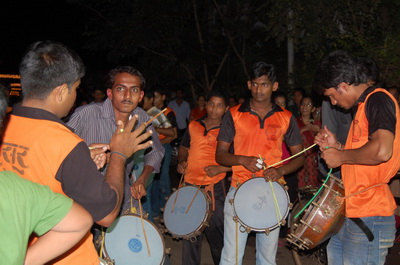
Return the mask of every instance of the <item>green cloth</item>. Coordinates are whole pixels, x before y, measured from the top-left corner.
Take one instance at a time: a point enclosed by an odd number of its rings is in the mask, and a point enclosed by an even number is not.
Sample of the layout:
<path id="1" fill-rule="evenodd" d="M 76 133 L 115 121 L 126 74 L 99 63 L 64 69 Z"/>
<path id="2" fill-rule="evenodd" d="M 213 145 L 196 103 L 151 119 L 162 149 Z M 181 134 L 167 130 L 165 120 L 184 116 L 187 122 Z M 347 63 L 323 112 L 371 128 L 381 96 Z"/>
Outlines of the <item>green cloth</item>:
<path id="1" fill-rule="evenodd" d="M 0 244 L 0 254 L 1 264 L 17 265 L 25 263 L 24 262 L 29 237 L 33 231 L 40 236 L 47 232 L 64 218 L 71 209 L 73 200 L 61 194 L 54 193 L 49 187 L 38 184 L 22 178 L 12 172 L 6 171 L 0 172 L 0 233 L 1 237 Z"/>

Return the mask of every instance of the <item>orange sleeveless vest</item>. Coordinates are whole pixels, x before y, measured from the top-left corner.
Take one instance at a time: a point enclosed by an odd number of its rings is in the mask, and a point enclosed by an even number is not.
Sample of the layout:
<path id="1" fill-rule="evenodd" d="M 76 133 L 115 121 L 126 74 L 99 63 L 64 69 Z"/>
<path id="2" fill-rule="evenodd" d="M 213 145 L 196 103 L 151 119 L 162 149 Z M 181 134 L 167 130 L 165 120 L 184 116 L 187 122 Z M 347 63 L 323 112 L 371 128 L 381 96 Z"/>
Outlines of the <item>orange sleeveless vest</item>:
<path id="1" fill-rule="evenodd" d="M 189 125 L 188 129 L 190 134 L 190 147 L 188 151 L 188 156 L 186 172 L 185 177 L 185 181 L 191 184 L 200 185 L 208 185 L 212 183 L 217 183 L 225 177 L 226 173 L 221 173 L 213 177 L 209 177 L 204 170 L 205 166 L 215 165 L 220 165 L 215 161 L 215 156 L 217 141 L 217 137 L 221 128 L 209 130 L 206 135 L 204 135 L 205 127 L 196 121 L 192 121 Z"/>
<path id="2" fill-rule="evenodd" d="M 2 169 L 12 171 L 24 178 L 40 184 L 47 185 L 55 192 L 65 194 L 62 189 L 61 183 L 55 178 L 56 174 L 65 158 L 79 142 L 84 141 L 73 133 L 66 127 L 59 123 L 47 120 L 32 119 L 18 116 L 11 115 L 9 122 L 5 131 L 1 150 L 0 161 Z M 90 265 L 99 264 L 99 259 L 93 244 L 92 234 L 89 231 L 86 236 L 72 249 L 63 255 L 53 264 L 78 264 L 82 265 L 86 264 Z"/>
<path id="3" fill-rule="evenodd" d="M 350 218 L 377 216 L 388 216 L 393 215 L 396 204 L 389 188 L 387 184 L 392 177 L 396 174 L 400 167 L 400 131 L 399 106 L 395 103 L 397 120 L 396 125 L 396 132 L 393 147 L 393 153 L 391 158 L 386 162 L 376 165 L 352 165 L 344 164 L 341 168 L 344 187 L 346 196 L 380 183 L 387 183 L 364 192 L 346 199 L 346 216 Z M 351 125 L 346 143 L 345 149 L 354 149 L 359 148 L 368 142 L 368 121 L 365 112 L 366 103 L 372 94 L 378 92 L 384 92 L 395 102 L 395 100 L 391 94 L 384 89 L 377 88 L 367 96 L 365 102 L 358 103 L 358 107 L 356 115 Z"/>
<path id="4" fill-rule="evenodd" d="M 248 112 L 242 112 L 238 111 L 239 105 L 230 109 L 234 124 L 235 129 L 234 146 L 235 155 L 253 156 L 258 157 L 260 154 L 262 158 L 264 158 L 267 165 L 273 164 L 282 160 L 282 144 L 284 136 L 289 127 L 290 119 L 292 115 L 290 111 L 286 110 L 275 112 L 269 117 L 265 119 L 261 127 L 259 117 Z M 253 173 L 242 166 L 232 166 L 232 179 L 231 186 L 236 187 L 238 183 L 242 183 L 251 178 Z M 258 171 L 255 176 L 263 176 L 262 171 Z"/>

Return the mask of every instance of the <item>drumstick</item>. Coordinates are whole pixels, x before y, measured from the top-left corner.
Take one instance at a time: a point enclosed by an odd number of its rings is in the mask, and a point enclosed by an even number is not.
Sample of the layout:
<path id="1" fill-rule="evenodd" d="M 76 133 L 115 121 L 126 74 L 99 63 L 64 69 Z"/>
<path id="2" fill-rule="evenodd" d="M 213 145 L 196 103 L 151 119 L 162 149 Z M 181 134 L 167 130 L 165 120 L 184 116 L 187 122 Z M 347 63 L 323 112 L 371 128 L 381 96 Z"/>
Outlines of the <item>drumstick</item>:
<path id="1" fill-rule="evenodd" d="M 326 179 L 325 180 L 321 186 L 318 190 L 314 195 L 308 202 L 294 217 L 294 219 L 296 219 L 301 215 L 299 214 L 303 213 L 306 208 L 313 202 L 316 197 L 321 191 L 326 183 L 330 177 L 332 172 L 332 168 L 331 168 L 327 175 Z"/>
<path id="2" fill-rule="evenodd" d="M 194 200 L 198 193 L 200 189 L 200 188 L 202 185 L 205 179 L 206 175 L 203 177 L 203 178 L 202 182 L 200 186 L 193 197 L 185 213 L 186 214 L 187 214 L 191 207 L 194 201 Z"/>
<path id="3" fill-rule="evenodd" d="M 138 200 L 139 202 L 140 216 L 141 220 L 142 228 L 145 239 L 146 244 L 148 252 L 148 256 L 150 257 L 151 256 L 148 240 L 145 228 L 144 227 L 143 212 L 142 214 L 143 209 L 142 208 L 141 201 L 140 199 Z M 139 184 L 139 193 L 140 191 L 140 187 L 141 187 Z"/>
<path id="4" fill-rule="evenodd" d="M 176 190 L 176 195 L 172 206 L 171 213 L 172 214 L 174 210 L 175 206 L 178 196 L 180 188 L 182 184 L 184 177 L 184 173 L 181 177 L 178 187 L 177 192 Z"/>
<path id="5" fill-rule="evenodd" d="M 307 151 L 317 145 L 315 144 L 312 145 L 307 148 L 306 148 L 299 152 L 294 155 L 291 156 L 274 164 L 268 166 L 267 168 L 270 168 L 280 164 L 286 162 L 286 161 L 298 156 L 303 153 Z"/>
<path id="6" fill-rule="evenodd" d="M 280 225 L 282 217 L 277 200 L 274 189 L 273 185 L 271 181 L 269 181 L 273 199 L 274 200 L 275 212 L 277 219 L 279 225 Z M 259 159 L 262 160 L 262 157 L 259 153 Z M 266 168 L 267 167 L 263 166 L 263 170 L 266 170 Z"/>
<path id="7" fill-rule="evenodd" d="M 168 109 L 166 108 L 165 108 L 157 114 L 148 121 L 145 123 L 146 127 L 150 124 L 159 116 Z"/>

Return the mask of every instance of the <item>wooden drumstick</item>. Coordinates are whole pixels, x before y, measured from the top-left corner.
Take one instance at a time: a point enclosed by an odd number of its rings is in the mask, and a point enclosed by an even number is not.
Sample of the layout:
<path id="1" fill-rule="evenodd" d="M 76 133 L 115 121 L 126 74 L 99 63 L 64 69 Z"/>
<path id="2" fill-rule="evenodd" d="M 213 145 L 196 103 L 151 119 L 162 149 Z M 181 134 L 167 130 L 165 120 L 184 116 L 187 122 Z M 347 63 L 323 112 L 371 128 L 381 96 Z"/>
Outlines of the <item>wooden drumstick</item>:
<path id="1" fill-rule="evenodd" d="M 202 182 L 200 186 L 193 197 L 185 213 L 186 214 L 187 214 L 191 207 L 195 199 L 195 198 L 197 195 L 199 191 L 201 186 L 202 186 L 206 176 L 206 174 L 203 178 Z"/>
<path id="2" fill-rule="evenodd" d="M 172 206 L 171 213 L 172 214 L 175 208 L 176 203 L 179 193 L 179 191 L 182 185 L 184 177 L 184 173 L 181 177 L 178 187 L 178 189 L 176 191 L 176 195 Z"/>
<path id="3" fill-rule="evenodd" d="M 145 123 L 146 127 L 151 124 L 154 120 L 164 112 L 168 109 L 166 108 L 163 109 L 163 110 L 158 113 L 148 121 Z"/>
<path id="4" fill-rule="evenodd" d="M 144 225 L 143 214 L 142 210 L 143 211 L 141 203 L 141 199 L 138 200 L 139 202 L 140 216 L 141 220 L 142 228 L 145 239 L 146 244 L 148 252 L 148 255 L 150 258 L 151 254 L 150 250 L 147 236 L 146 231 Z M 141 187 L 139 184 L 139 193 L 140 191 L 140 187 Z"/>
<path id="5" fill-rule="evenodd" d="M 312 144 L 312 145 L 307 148 L 306 148 L 299 152 L 294 155 L 291 156 L 285 159 L 273 164 L 268 166 L 267 168 L 270 168 L 283 163 L 286 162 L 286 161 L 296 157 L 312 148 L 315 146 L 316 146 L 316 144 Z"/>

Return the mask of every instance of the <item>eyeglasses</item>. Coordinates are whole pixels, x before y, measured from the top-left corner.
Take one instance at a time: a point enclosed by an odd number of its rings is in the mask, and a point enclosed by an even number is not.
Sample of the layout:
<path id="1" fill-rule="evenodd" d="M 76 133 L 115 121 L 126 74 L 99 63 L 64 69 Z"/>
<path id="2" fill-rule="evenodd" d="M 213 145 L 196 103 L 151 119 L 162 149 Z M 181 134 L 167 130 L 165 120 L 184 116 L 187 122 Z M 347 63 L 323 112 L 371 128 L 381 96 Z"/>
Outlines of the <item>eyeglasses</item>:
<path id="1" fill-rule="evenodd" d="M 299 106 L 312 107 L 312 103 L 303 103 Z"/>

